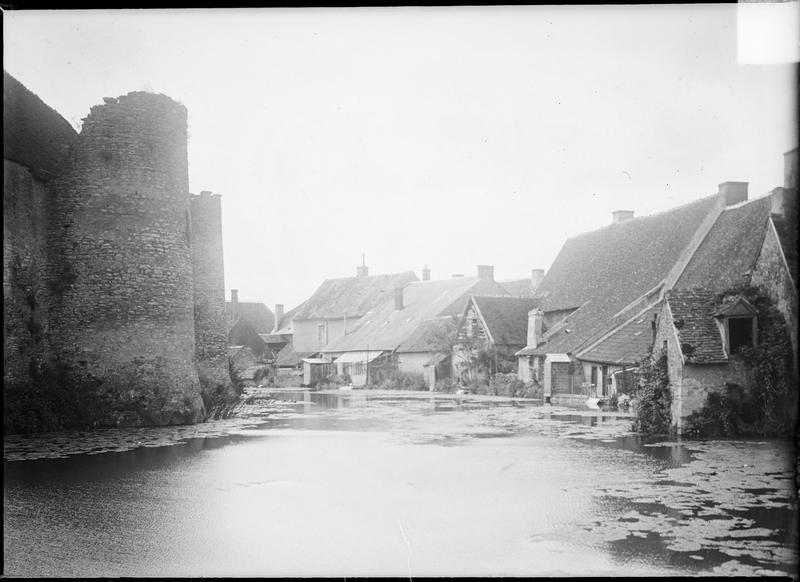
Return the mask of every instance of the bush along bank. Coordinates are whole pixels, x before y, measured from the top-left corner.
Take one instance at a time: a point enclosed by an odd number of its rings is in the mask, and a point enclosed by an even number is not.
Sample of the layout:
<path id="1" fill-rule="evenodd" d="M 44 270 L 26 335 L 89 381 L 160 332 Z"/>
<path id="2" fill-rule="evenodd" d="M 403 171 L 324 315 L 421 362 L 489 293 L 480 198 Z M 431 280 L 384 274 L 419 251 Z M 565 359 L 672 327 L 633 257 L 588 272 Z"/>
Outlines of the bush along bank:
<path id="1" fill-rule="evenodd" d="M 687 418 L 688 434 L 697 437 L 733 437 L 752 436 L 789 438 L 793 436 L 797 417 L 797 382 L 792 363 L 792 346 L 785 320 L 766 293 L 760 288 L 747 286 L 733 289 L 717 296 L 720 302 L 733 295 L 742 296 L 756 308 L 758 331 L 756 345 L 742 348 L 735 357 L 740 357 L 752 373 L 748 385 L 727 384 L 724 391 L 709 394 L 703 407 Z"/>

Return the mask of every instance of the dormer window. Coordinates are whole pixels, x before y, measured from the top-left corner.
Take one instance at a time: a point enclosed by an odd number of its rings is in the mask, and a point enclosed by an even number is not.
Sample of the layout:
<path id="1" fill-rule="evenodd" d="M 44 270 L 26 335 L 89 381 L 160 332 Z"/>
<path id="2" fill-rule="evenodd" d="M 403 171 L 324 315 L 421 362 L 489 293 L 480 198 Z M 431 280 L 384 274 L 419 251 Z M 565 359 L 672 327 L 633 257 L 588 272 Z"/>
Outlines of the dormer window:
<path id="1" fill-rule="evenodd" d="M 723 345 L 728 356 L 736 354 L 744 347 L 754 347 L 757 340 L 757 323 L 756 310 L 751 303 L 741 297 L 732 297 L 727 299 L 723 305 L 716 310 L 714 314 L 723 337 Z"/>
<path id="2" fill-rule="evenodd" d="M 735 354 L 739 352 L 742 347 L 752 347 L 755 345 L 756 329 L 756 318 L 752 316 L 744 317 L 731 317 L 727 318 L 728 354 Z"/>

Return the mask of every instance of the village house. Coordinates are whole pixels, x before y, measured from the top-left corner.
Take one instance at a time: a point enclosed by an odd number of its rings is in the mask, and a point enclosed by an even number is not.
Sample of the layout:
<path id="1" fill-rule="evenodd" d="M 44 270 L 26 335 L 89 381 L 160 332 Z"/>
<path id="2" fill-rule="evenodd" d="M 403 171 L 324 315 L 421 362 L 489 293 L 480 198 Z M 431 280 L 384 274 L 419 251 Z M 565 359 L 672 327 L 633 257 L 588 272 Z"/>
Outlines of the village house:
<path id="1" fill-rule="evenodd" d="M 371 309 L 392 298 L 395 288 L 419 279 L 413 271 L 382 275 L 369 276 L 367 266 L 362 264 L 357 270 L 357 276 L 325 280 L 312 296 L 294 310 L 291 317 L 292 339 L 295 351 L 302 353 L 312 353 L 321 351 L 341 337 L 353 330 L 358 320 Z"/>
<path id="2" fill-rule="evenodd" d="M 515 370 L 514 354 L 526 345 L 528 313 L 538 305 L 538 299 L 529 297 L 511 296 L 480 296 L 472 295 L 469 300 L 460 321 L 453 353 L 452 362 L 453 376 L 467 382 L 475 371 L 480 351 L 489 358 L 486 372 L 492 374 L 503 371 L 510 362 Z M 502 285 L 507 290 L 508 286 Z"/>
<path id="3" fill-rule="evenodd" d="M 418 279 L 413 271 L 392 274 L 371 276 L 362 258 L 362 265 L 356 268 L 356 276 L 325 280 L 307 300 L 285 314 L 281 305 L 280 316 L 275 318 L 275 328 L 269 336 L 262 338 L 266 342 L 278 342 L 278 337 L 286 342 L 277 353 L 274 361 L 275 373 L 275 383 L 279 385 L 296 385 L 310 381 L 317 381 L 328 372 L 324 362 L 320 361 L 320 353 L 325 347 L 354 328 L 359 318 L 372 308 L 391 298 L 396 287 Z"/>
<path id="4" fill-rule="evenodd" d="M 768 196 L 728 208 L 721 214 L 673 287 L 667 292 L 658 317 L 654 351 L 665 350 L 672 394 L 672 414 L 675 427 L 680 434 L 685 428 L 685 418 L 702 407 L 709 391 L 723 391 L 727 385 L 747 386 L 752 380 L 751 372 L 737 352 L 743 347 L 757 345 L 761 323 L 755 308 L 738 290 L 750 285 L 762 288 L 777 307 L 784 319 L 793 347 L 793 368 L 797 374 L 797 188 L 796 179 L 797 153 L 797 149 L 786 154 L 784 186 L 774 189 Z"/>
<path id="5" fill-rule="evenodd" d="M 254 355 L 260 359 L 272 356 L 263 336 L 273 330 L 275 317 L 268 307 L 262 303 L 256 302 L 239 302 L 237 289 L 231 289 L 231 300 L 226 302 L 225 309 L 228 328 L 228 346 L 247 346 Z"/>
<path id="6" fill-rule="evenodd" d="M 720 185 L 718 194 L 651 216 L 634 218 L 631 211 L 616 211 L 610 226 L 568 239 L 539 288 L 540 306 L 528 314 L 528 345 L 518 352 L 520 378 L 541 382 L 546 400 L 556 403 L 577 403 L 614 394 L 621 376 L 655 348 L 667 347 L 673 393 L 673 420 L 680 431 L 683 419 L 703 403 L 706 393 L 729 382 L 746 383 L 745 372 L 730 351 L 745 342 L 756 340 L 757 329 L 750 304 L 735 298 L 722 306 L 714 299 L 720 293 L 744 282 L 764 286 L 777 304 L 791 330 L 796 354 L 797 293 L 788 259 L 792 231 L 787 218 L 795 201 L 796 150 L 787 154 L 785 187 L 773 190 L 768 196 L 747 202 L 747 183 L 729 181 Z"/>
<path id="7" fill-rule="evenodd" d="M 455 276 L 449 279 L 414 281 L 395 288 L 394 298 L 370 310 L 357 322 L 352 330 L 321 350 L 323 354 L 334 360 L 338 374 L 348 376 L 355 387 L 377 381 L 380 376 L 390 376 L 396 372 L 418 377 L 428 388 L 433 389 L 436 380 L 449 375 L 450 362 L 445 360 L 449 355 L 446 337 L 448 326 L 452 326 L 462 313 L 471 295 L 508 295 L 507 291 L 495 281 L 492 266 L 479 265 L 477 277 Z"/>

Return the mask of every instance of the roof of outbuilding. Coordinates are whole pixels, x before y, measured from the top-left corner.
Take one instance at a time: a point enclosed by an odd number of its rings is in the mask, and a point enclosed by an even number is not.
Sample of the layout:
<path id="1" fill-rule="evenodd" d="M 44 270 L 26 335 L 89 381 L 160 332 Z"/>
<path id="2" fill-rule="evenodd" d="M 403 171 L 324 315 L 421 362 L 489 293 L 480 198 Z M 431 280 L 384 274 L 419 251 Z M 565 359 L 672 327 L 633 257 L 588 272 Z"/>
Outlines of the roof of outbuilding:
<path id="1" fill-rule="evenodd" d="M 496 345 L 524 346 L 527 341 L 528 312 L 538 306 L 539 298 L 483 296 L 473 296 L 471 300 L 478 310 L 483 321 L 486 325 L 490 335 Z"/>
<path id="2" fill-rule="evenodd" d="M 771 206 L 770 197 L 762 197 L 734 207 L 724 209 L 692 257 L 675 285 L 675 289 L 687 289 L 699 287 L 721 292 L 743 282 L 755 264 L 763 241 Z"/>
<path id="3" fill-rule="evenodd" d="M 257 334 L 269 333 L 273 330 L 274 324 L 274 314 L 265 304 L 257 302 L 237 302 L 237 311 L 235 319 L 232 317 L 233 309 L 231 301 L 226 301 L 225 309 L 226 313 L 226 321 L 228 321 L 228 330 L 241 319 L 246 320 Z"/>
<path id="4" fill-rule="evenodd" d="M 503 295 L 507 293 L 496 281 L 474 277 L 459 277 L 449 279 L 426 281 L 414 281 L 403 288 L 403 309 L 396 311 L 393 297 L 365 314 L 356 324 L 355 328 L 352 332 L 333 341 L 324 351 L 329 352 L 364 351 L 368 345 L 370 349 L 409 351 L 420 342 L 428 341 L 419 327 L 433 325 L 427 322 L 434 318 L 460 316 L 471 294 L 492 294 Z"/>
<path id="5" fill-rule="evenodd" d="M 709 289 L 693 288 L 694 289 L 673 290 L 667 294 L 667 299 L 673 318 L 672 324 L 677 332 L 682 352 L 688 363 L 721 363 L 727 361 L 722 342 L 722 338 L 714 317 L 714 312 L 720 307 L 720 302 L 716 300 L 716 294 Z"/>
<path id="6" fill-rule="evenodd" d="M 534 353 L 570 353 L 605 329 L 609 321 L 622 309 L 657 286 L 667 275 L 676 263 L 703 221 L 715 207 L 718 200 L 717 196 L 711 196 L 664 212 L 628 220 L 568 239 L 537 290 L 536 295 L 542 297 L 541 309 L 546 312 L 572 308 L 579 308 L 569 316 L 559 331 L 546 336 L 547 342 L 537 347 Z"/>
<path id="7" fill-rule="evenodd" d="M 650 352 L 653 340 L 652 324 L 654 315 L 660 312 L 663 302 L 659 302 L 644 311 L 640 311 L 607 336 L 603 338 L 594 346 L 580 353 L 581 360 L 611 364 L 635 364 Z"/>
<path id="8" fill-rule="evenodd" d="M 292 344 L 287 344 L 279 351 L 275 357 L 275 365 L 279 367 L 292 367 L 297 365 L 305 358 L 311 357 L 318 352 L 299 352 L 295 351 Z"/>
<path id="9" fill-rule="evenodd" d="M 41 99 L 4 70 L 3 96 L 4 158 L 16 162 L 29 168 L 40 178 L 50 179 L 59 173 L 67 152 L 78 141 L 78 134 L 69 123 L 56 111 L 44 103 Z"/>
<path id="10" fill-rule="evenodd" d="M 322 318 L 359 317 L 371 309 L 392 297 L 395 289 L 418 279 L 413 271 L 392 274 L 360 277 L 350 277 L 325 280 L 311 297 L 291 312 L 291 317 L 295 320 Z"/>

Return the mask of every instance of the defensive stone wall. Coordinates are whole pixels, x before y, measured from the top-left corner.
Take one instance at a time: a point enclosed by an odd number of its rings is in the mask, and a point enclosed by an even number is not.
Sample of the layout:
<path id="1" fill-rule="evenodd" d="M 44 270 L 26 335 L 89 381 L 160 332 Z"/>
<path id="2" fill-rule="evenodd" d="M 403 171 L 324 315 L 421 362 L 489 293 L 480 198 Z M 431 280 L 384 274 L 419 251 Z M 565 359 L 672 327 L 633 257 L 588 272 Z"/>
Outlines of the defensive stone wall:
<path id="1" fill-rule="evenodd" d="M 79 136 L 61 116 L 6 73 L 4 87 L 4 232 L 3 243 L 4 337 L 4 425 L 6 431 L 52 430 L 62 426 L 155 425 L 192 423 L 205 418 L 204 400 L 218 404 L 221 397 L 232 396 L 227 354 L 220 196 L 206 192 L 191 197 L 188 190 L 187 113 L 184 106 L 163 95 L 134 92 L 91 108 Z"/>
<path id="2" fill-rule="evenodd" d="M 49 299 L 44 283 L 47 267 L 46 236 L 45 229 L 48 204 L 47 183 L 34 177 L 29 168 L 9 160 L 4 160 L 3 233 L 3 299 L 4 357 L 4 384 L 31 382 L 33 373 L 42 367 L 48 357 L 45 331 L 48 319 Z"/>
<path id="3" fill-rule="evenodd" d="M 221 206 L 220 195 L 203 190 L 199 195 L 190 195 L 191 236 L 192 256 L 194 277 L 193 281 L 195 337 L 195 351 L 200 381 L 204 388 L 212 386 L 230 384 L 227 349 L 223 253 L 221 223 Z"/>
<path id="4" fill-rule="evenodd" d="M 50 319 L 51 341 L 57 363 L 72 377 L 97 381 L 108 403 L 108 417 L 97 420 L 104 424 L 174 424 L 201 421 L 204 413 L 195 366 L 193 265 L 190 244 L 190 214 L 188 194 L 187 109 L 166 96 L 135 92 L 92 108 L 86 117 L 70 164 L 54 185 L 54 204 L 47 245 L 51 255 L 48 282 L 54 305 Z"/>

